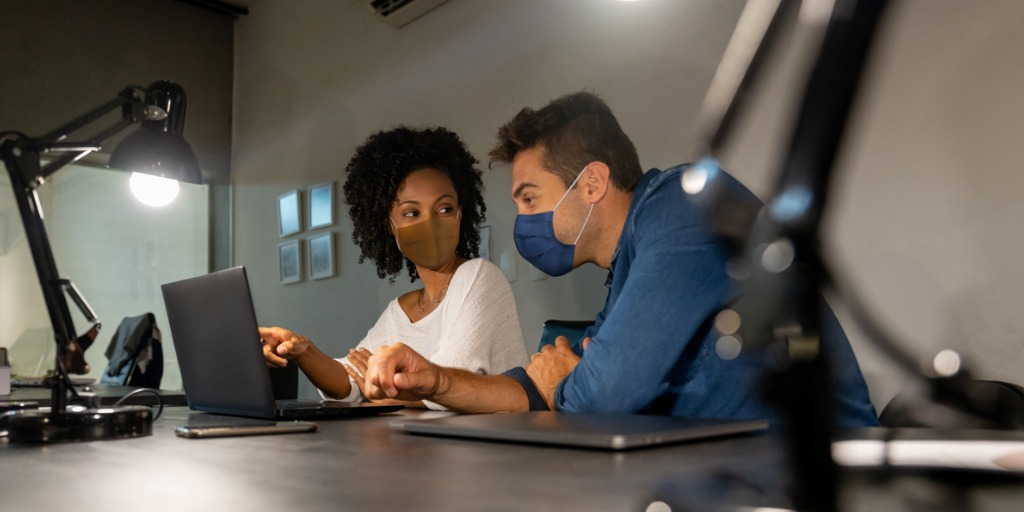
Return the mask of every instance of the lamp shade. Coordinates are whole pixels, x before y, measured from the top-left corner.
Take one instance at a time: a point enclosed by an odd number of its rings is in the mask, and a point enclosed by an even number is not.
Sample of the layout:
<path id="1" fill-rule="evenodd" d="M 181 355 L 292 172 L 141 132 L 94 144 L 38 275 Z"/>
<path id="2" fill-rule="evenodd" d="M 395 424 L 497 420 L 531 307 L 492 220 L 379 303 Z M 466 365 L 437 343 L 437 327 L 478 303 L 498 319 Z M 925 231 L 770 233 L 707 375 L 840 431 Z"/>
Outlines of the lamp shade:
<path id="1" fill-rule="evenodd" d="M 186 102 L 185 91 L 175 83 L 167 81 L 158 81 L 148 87 L 146 94 L 147 118 L 142 121 L 140 128 L 123 139 L 113 152 L 108 162 L 108 167 L 143 173 L 196 184 L 202 183 L 202 177 L 197 158 L 191 147 L 182 135 Z"/>

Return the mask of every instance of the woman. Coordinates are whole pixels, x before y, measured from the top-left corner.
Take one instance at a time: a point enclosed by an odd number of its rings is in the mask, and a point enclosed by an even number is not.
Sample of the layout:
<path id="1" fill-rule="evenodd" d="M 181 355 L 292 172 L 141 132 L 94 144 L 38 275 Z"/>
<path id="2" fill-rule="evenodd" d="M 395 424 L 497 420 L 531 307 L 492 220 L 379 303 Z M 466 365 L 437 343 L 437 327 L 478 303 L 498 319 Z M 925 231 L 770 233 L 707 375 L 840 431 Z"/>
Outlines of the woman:
<path id="1" fill-rule="evenodd" d="M 393 299 L 363 340 L 344 358 L 334 359 L 319 350 L 310 340 L 296 333 L 277 327 L 260 329 L 267 365 L 281 367 L 293 359 L 324 397 L 349 401 L 365 400 L 360 388 L 368 357 L 382 345 L 402 341 L 435 363 L 485 374 L 500 373 L 528 362 L 512 291 L 501 270 L 485 259 L 477 258 L 480 240 L 478 229 L 485 212 L 480 171 L 474 167 L 478 162 L 465 148 L 457 135 L 443 128 L 418 130 L 401 127 L 372 135 L 358 149 L 346 168 L 348 176 L 343 188 L 353 223 L 353 240 L 361 249 L 360 263 L 367 259 L 375 263 L 378 276 L 393 281 L 404 267 L 413 282 L 419 279 L 423 286 Z M 433 403 L 413 403 L 408 405 L 442 409 Z"/>

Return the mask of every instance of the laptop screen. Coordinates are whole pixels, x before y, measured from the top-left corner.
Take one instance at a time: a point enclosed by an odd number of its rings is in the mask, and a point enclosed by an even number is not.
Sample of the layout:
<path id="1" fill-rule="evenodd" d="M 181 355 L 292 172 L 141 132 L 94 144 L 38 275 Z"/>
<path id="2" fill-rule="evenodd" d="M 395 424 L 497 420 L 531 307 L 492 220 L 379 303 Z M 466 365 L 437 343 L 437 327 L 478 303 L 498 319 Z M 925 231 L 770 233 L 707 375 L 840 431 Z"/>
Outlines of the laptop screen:
<path id="1" fill-rule="evenodd" d="M 271 418 L 275 417 L 275 403 L 269 375 L 264 361 L 252 299 L 244 266 L 230 269 L 162 285 L 162 290 L 170 328 L 181 371 L 183 384 L 190 408 L 195 410 Z"/>

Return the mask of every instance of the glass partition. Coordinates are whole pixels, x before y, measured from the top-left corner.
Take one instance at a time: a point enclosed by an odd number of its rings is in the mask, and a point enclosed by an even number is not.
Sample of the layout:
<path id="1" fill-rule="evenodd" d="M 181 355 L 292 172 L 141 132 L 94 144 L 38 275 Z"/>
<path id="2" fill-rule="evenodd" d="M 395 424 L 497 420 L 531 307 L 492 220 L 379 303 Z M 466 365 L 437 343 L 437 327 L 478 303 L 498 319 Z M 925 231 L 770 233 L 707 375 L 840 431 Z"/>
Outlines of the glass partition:
<path id="1" fill-rule="evenodd" d="M 47 229 L 60 275 L 73 280 L 95 310 L 103 325 L 94 345 L 84 353 L 92 371 L 84 377 L 99 379 L 108 362 L 104 352 L 122 318 L 152 312 L 163 338 L 164 370 L 161 389 L 181 389 L 181 379 L 160 291 L 160 284 L 206 273 L 209 268 L 209 203 L 207 186 L 181 183 L 179 196 L 169 205 L 157 208 L 143 205 L 134 198 L 129 189 L 129 173 L 79 165 L 69 165 L 57 172 L 39 190 Z M 0 179 L 0 346 L 8 347 L 14 375 L 37 376 L 52 368 L 55 351 L 52 332 L 8 177 L 5 171 Z M 78 334 L 84 333 L 90 325 L 71 303 L 72 314 Z"/>

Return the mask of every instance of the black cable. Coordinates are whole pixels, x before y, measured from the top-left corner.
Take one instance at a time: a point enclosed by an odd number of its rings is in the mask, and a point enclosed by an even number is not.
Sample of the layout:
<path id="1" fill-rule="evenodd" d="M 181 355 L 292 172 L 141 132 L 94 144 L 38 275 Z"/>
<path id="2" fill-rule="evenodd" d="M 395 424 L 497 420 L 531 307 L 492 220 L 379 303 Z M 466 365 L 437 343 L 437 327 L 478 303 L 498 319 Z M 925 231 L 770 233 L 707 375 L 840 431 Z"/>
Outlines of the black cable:
<path id="1" fill-rule="evenodd" d="M 145 393 L 152 393 L 157 399 L 157 404 L 159 408 L 157 413 L 154 417 L 154 421 L 158 419 L 162 414 L 164 407 L 162 396 L 156 389 L 148 388 L 141 388 L 132 391 L 122 397 L 112 405 L 116 407 L 124 403 L 127 399 L 138 394 Z"/>

